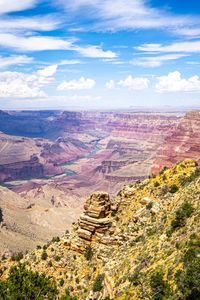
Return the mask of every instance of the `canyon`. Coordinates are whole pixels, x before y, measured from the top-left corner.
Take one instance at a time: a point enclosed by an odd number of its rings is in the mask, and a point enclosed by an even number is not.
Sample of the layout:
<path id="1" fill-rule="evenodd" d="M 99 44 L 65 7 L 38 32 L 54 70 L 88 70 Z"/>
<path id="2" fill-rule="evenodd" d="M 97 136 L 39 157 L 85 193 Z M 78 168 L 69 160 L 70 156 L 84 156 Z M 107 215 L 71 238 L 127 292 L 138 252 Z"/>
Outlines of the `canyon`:
<path id="1" fill-rule="evenodd" d="M 40 241 L 41 235 L 36 233 L 35 241 L 31 236 L 31 228 L 35 226 L 42 232 L 49 232 L 43 236 L 48 239 L 57 234 L 63 234 L 66 229 L 70 229 L 72 224 L 83 210 L 84 199 L 94 192 L 101 191 L 108 192 L 112 200 L 125 184 L 143 180 L 152 174 L 158 172 L 165 166 L 169 166 L 173 163 L 188 157 L 198 159 L 198 132 L 200 116 L 199 112 L 188 112 L 185 117 L 183 112 L 116 112 L 80 111 L 14 111 L 0 112 L 0 180 L 3 190 L 8 192 L 8 204 L 16 194 L 17 203 L 24 203 L 23 213 L 27 214 L 26 224 L 31 227 L 28 237 L 33 241 L 32 245 Z M 7 251 L 16 249 L 9 243 Z M 6 245 L 0 251 L 6 251 Z M 9 213 L 5 211 L 5 216 Z"/>

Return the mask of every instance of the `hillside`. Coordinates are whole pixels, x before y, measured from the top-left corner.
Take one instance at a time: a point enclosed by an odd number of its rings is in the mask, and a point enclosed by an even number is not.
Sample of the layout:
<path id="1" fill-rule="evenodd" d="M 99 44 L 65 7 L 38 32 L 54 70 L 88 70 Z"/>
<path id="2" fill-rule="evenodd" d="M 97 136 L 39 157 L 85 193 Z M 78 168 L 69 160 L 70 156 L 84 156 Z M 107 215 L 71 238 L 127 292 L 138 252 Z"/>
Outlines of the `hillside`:
<path id="1" fill-rule="evenodd" d="M 74 226 L 71 233 L 66 232 L 65 236 L 60 239 L 56 238 L 44 246 L 26 255 L 21 261 L 29 264 L 32 269 L 47 273 L 56 279 L 61 294 L 67 286 L 78 299 L 113 299 L 117 300 L 134 299 L 151 299 L 155 300 L 164 299 L 200 299 L 200 260 L 199 256 L 200 250 L 200 236 L 199 232 L 200 220 L 200 207 L 199 203 L 200 195 L 200 184 L 199 169 L 194 161 L 187 159 L 169 169 L 165 169 L 158 175 L 144 181 L 125 186 L 113 202 L 107 193 L 93 193 L 87 200 L 84 207 L 84 212 Z M 8 271 L 8 267 L 14 263 L 11 259 L 1 261 L 2 279 L 6 278 Z"/>

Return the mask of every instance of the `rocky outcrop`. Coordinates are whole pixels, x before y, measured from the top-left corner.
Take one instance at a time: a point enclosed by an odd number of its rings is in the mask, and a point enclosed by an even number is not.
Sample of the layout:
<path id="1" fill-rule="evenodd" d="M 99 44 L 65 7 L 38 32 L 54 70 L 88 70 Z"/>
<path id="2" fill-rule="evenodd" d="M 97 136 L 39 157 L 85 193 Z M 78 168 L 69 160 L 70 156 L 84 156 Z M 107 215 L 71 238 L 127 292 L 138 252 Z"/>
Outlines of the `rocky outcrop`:
<path id="1" fill-rule="evenodd" d="M 113 220 L 112 215 L 111 217 L 112 212 L 116 212 L 118 208 L 118 205 L 112 203 L 108 194 L 103 192 L 94 192 L 86 201 L 84 207 L 84 211 L 75 225 L 74 223 L 74 234 L 70 240 L 65 241 L 66 246 L 68 246 L 73 250 L 80 252 L 85 251 L 86 247 L 92 242 L 96 242 L 104 244 L 117 244 L 118 241 L 116 237 L 112 239 L 112 235 L 114 231 Z"/>
<path id="2" fill-rule="evenodd" d="M 164 143 L 160 147 L 156 156 L 156 158 L 153 164 L 151 172 L 154 174 L 158 173 L 165 166 L 170 167 L 174 164 L 187 158 L 191 158 L 195 160 L 200 164 L 200 129 L 199 131 L 200 125 L 200 111 L 194 111 L 187 113 L 185 117 L 180 121 L 180 123 L 175 131 L 165 139 Z"/>

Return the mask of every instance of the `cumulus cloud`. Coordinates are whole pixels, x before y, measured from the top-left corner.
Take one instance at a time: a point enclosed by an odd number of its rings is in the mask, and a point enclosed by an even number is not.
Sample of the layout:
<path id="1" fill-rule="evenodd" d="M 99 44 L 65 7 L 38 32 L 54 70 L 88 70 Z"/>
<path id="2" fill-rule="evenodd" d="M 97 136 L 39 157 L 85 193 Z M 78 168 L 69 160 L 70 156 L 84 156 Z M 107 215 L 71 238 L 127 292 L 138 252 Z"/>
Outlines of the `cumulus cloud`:
<path id="1" fill-rule="evenodd" d="M 38 69 L 37 73 L 39 76 L 48 77 L 48 78 L 51 77 L 56 73 L 57 69 L 58 66 L 56 65 L 51 65 L 47 67 L 39 70 Z"/>
<path id="2" fill-rule="evenodd" d="M 185 54 L 166 54 L 168 55 L 152 56 L 148 57 L 144 57 L 132 60 L 130 63 L 137 66 L 146 67 L 158 67 L 164 64 L 165 62 L 170 61 L 171 61 L 183 58 L 189 56 Z"/>
<path id="3" fill-rule="evenodd" d="M 57 90 L 61 91 L 70 90 L 83 90 L 92 89 L 95 85 L 96 84 L 95 80 L 88 78 L 82 77 L 78 80 L 63 81 L 59 86 L 58 84 Z"/>
<path id="4" fill-rule="evenodd" d="M 50 66 L 31 74 L 22 73 L 18 72 L 0 72 L 0 98 L 6 98 L 10 97 L 17 98 L 30 98 L 47 97 L 46 93 L 41 88 L 48 84 L 54 80 L 53 75 L 55 74 L 56 70 L 56 66 Z"/>
<path id="5" fill-rule="evenodd" d="M 130 74 L 128 77 L 123 80 L 120 80 L 118 83 L 119 87 L 120 86 L 134 90 L 143 90 L 148 88 L 150 83 L 149 79 L 148 79 L 144 77 L 132 77 Z"/>
<path id="6" fill-rule="evenodd" d="M 158 77 L 158 81 L 159 81 L 156 85 L 156 91 L 159 92 L 200 92 L 200 80 L 199 76 L 195 75 L 187 79 L 183 78 L 182 77 L 180 72 L 176 71 L 174 72 L 170 72 L 168 75 L 164 76 Z"/>
<path id="7" fill-rule="evenodd" d="M 111 80 L 107 81 L 105 85 L 107 89 L 114 89 L 115 87 L 115 81 L 114 80 Z"/>

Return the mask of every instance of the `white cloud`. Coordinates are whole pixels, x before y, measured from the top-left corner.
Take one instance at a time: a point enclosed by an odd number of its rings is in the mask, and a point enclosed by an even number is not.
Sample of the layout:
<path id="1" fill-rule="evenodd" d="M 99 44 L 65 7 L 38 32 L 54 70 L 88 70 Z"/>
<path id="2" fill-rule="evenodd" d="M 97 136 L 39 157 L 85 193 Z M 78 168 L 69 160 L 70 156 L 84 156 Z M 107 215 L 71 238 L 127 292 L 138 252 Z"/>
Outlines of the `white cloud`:
<path id="1" fill-rule="evenodd" d="M 109 50 L 105 51 L 99 46 L 89 46 L 85 47 L 74 47 L 73 49 L 77 51 L 82 55 L 86 57 L 95 58 L 116 58 L 117 56 L 118 55 L 114 52 Z"/>
<path id="2" fill-rule="evenodd" d="M 8 13 L 13 12 L 25 10 L 31 8 L 35 6 L 38 1 L 39 0 L 21 0 L 17 1 L 13 0 L 1 0 L 0 3 L 0 14 Z"/>
<path id="3" fill-rule="evenodd" d="M 36 36 L 24 37 L 16 35 L 10 34 L 4 34 L 0 33 L 0 45 L 6 47 L 12 48 L 17 50 L 20 51 L 37 51 L 52 50 L 56 50 L 63 49 L 68 50 L 70 49 L 72 45 L 72 41 L 70 40 L 65 40 L 57 38 L 44 36 Z"/>
<path id="4" fill-rule="evenodd" d="M 149 67 L 158 67 L 164 64 L 165 62 L 170 61 L 171 61 L 183 58 L 189 56 L 185 54 L 166 54 L 168 55 L 153 56 L 147 57 L 143 57 L 132 60 L 130 63 L 136 66 Z"/>
<path id="5" fill-rule="evenodd" d="M 65 65 L 73 65 L 79 64 L 83 63 L 79 60 L 75 60 L 73 59 L 69 60 L 71 59 L 67 60 L 62 60 L 59 64 L 60 66 Z"/>
<path id="6" fill-rule="evenodd" d="M 79 90 L 92 89 L 95 85 L 96 84 L 95 80 L 88 78 L 82 77 L 78 80 L 64 81 L 57 87 L 57 90 L 61 91 L 68 90 Z"/>
<path id="7" fill-rule="evenodd" d="M 57 69 L 58 66 L 56 65 L 51 65 L 47 67 L 37 71 L 37 74 L 40 76 L 47 77 L 51 77 L 56 73 Z"/>
<path id="8" fill-rule="evenodd" d="M 171 72 L 166 76 L 164 76 L 158 77 L 159 82 L 156 85 L 156 91 L 159 92 L 200 92 L 200 80 L 199 76 L 195 75 L 187 79 L 181 77 L 181 73 L 177 71 L 173 72 Z"/>
<path id="9" fill-rule="evenodd" d="M 0 31 L 3 33 L 12 33 L 18 31 L 36 30 L 41 31 L 48 31 L 56 29 L 62 21 L 55 16 L 51 15 L 47 15 L 43 16 L 38 16 L 29 18 L 27 17 L 15 17 L 1 16 L 0 21 Z"/>
<path id="10" fill-rule="evenodd" d="M 185 41 L 187 42 L 182 42 L 174 43 L 169 45 L 155 44 L 145 44 L 141 46 L 137 47 L 138 50 L 148 52 L 164 52 L 187 53 L 191 53 L 200 52 L 200 41 Z"/>
<path id="11" fill-rule="evenodd" d="M 150 28 L 163 28 L 173 30 L 177 30 L 177 28 L 182 28 L 186 26 L 189 26 L 200 23 L 198 18 L 196 18 L 184 15 L 183 16 L 173 15 L 166 11 L 150 7 L 148 4 L 149 1 L 139 0 L 135 0 L 130 2 L 130 0 L 115 0 L 114 5 L 112 0 L 72 0 L 74 1 L 58 0 L 65 7 L 67 11 L 71 10 L 71 14 L 75 15 L 80 14 L 82 18 L 85 15 L 93 21 L 93 23 L 90 22 L 87 28 L 87 24 L 85 29 L 90 30 L 99 30 L 112 31 L 126 29 L 136 29 L 141 28 L 145 29 Z"/>
<path id="12" fill-rule="evenodd" d="M 184 27 L 186 28 L 180 28 L 176 30 L 176 34 L 177 33 L 180 35 L 191 37 L 200 37 L 200 27 L 198 28 L 190 28 Z"/>
<path id="13" fill-rule="evenodd" d="M 8 67 L 14 65 L 19 65 L 28 64 L 32 62 L 33 62 L 33 58 L 31 57 L 29 57 L 25 55 L 11 55 L 13 56 L 8 56 L 6 57 L 0 56 L 0 68 L 3 68 Z"/>
<path id="14" fill-rule="evenodd" d="M 118 83 L 118 85 L 124 87 L 135 90 L 143 90 L 148 88 L 149 86 L 149 79 L 148 79 L 144 77 L 132 77 L 130 74 L 128 77 L 123 80 L 120 80 Z"/>
<path id="15" fill-rule="evenodd" d="M 107 81 L 105 85 L 107 89 L 114 89 L 115 87 L 115 81 L 114 80 L 111 80 Z"/>
<path id="16" fill-rule="evenodd" d="M 18 35 L 7 33 L 0 33 L 0 46 L 6 47 L 14 49 L 18 51 L 34 51 L 57 50 L 67 50 L 74 51 L 79 53 L 83 56 L 93 58 L 116 58 L 117 54 L 109 50 L 105 51 L 99 46 L 90 46 L 82 47 L 74 45 L 74 39 L 65 40 L 60 38 L 48 36 L 29 36 L 25 37 Z"/>
<path id="17" fill-rule="evenodd" d="M 55 74 L 56 70 L 56 66 L 50 66 L 31 74 L 22 73 L 18 72 L 8 72 L 10 71 L 0 73 L 0 98 L 6 98 L 10 97 L 17 98 L 31 98 L 46 97 L 47 95 L 46 94 L 41 88 L 48 84 L 54 80 L 53 75 Z"/>

